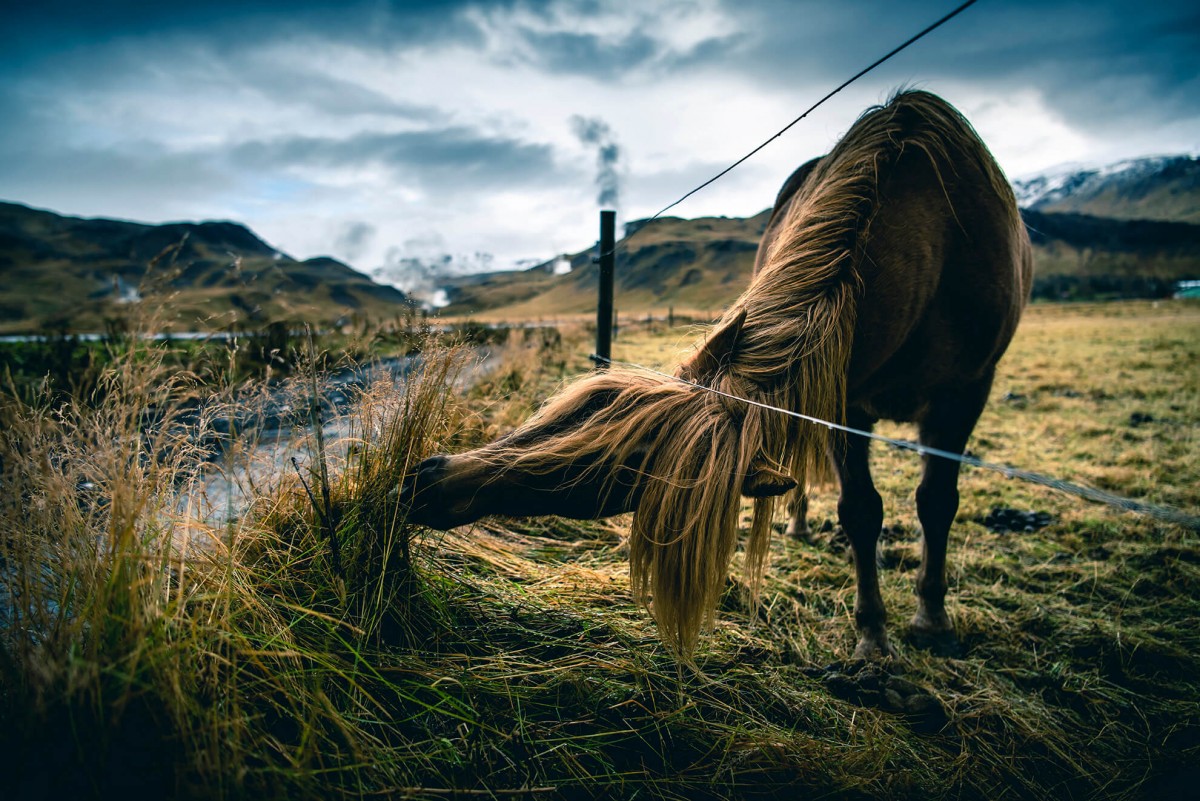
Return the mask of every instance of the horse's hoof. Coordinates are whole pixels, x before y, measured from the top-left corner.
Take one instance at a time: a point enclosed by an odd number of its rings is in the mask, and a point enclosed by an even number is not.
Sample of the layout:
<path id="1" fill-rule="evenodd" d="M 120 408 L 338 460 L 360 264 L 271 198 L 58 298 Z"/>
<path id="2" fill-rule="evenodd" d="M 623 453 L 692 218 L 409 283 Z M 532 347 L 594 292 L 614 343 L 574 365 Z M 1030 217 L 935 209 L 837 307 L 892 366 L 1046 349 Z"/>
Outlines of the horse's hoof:
<path id="1" fill-rule="evenodd" d="M 965 650 L 961 642 L 952 628 L 932 630 L 919 628 L 912 628 L 906 640 L 915 647 L 928 652 L 935 656 L 949 658 L 962 658 Z"/>
<path id="2" fill-rule="evenodd" d="M 785 531 L 785 536 L 790 539 L 808 544 L 812 544 L 811 534 L 811 530 L 806 522 L 798 526 L 794 520 L 793 522 L 789 523 Z"/>
<path id="3" fill-rule="evenodd" d="M 890 643 L 887 634 L 883 632 L 878 634 L 862 635 L 855 649 L 853 657 L 855 660 L 880 661 L 898 658 L 898 653 Z"/>

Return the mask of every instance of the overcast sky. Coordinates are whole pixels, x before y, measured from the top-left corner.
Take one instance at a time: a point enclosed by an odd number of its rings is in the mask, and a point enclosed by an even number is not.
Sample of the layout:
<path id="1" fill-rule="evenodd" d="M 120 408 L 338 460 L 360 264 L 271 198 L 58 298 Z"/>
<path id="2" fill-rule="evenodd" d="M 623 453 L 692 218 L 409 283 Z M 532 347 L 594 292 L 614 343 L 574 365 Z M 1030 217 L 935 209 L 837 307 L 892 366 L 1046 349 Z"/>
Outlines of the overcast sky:
<path id="1" fill-rule="evenodd" d="M 618 0 L 522 2 L 302 2 L 263 0 L 176 3 L 153 0 L 26 0 L 6 3 L 0 34 L 0 198 L 69 214 L 149 221 L 228 219 L 244 222 L 271 243 L 299 259 L 328 253 L 366 272 L 403 258 L 490 253 L 496 268 L 584 248 L 596 237 L 598 203 L 616 204 L 622 221 L 649 216 L 748 151 L 844 79 L 953 8 L 957 0 L 801 2 L 782 0 Z M 982 1 L 852 86 L 735 172 L 671 212 L 680 216 L 749 215 L 767 207 L 793 167 L 826 151 L 862 110 L 905 84 L 944 95 L 971 119 L 1011 178 L 1067 162 L 1104 162 L 1141 155 L 1200 151 L 1200 6 L 1192 2 Z"/>

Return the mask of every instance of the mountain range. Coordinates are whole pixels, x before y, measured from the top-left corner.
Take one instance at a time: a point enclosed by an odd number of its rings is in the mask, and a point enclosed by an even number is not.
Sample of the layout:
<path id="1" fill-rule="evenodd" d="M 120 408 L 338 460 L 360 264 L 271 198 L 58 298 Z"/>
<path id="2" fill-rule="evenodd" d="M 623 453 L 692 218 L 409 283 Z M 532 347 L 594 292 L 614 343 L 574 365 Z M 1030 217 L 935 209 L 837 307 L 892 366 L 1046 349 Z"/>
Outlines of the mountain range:
<path id="1" fill-rule="evenodd" d="M 401 313 L 409 298 L 396 288 L 377 283 L 343 263 L 326 256 L 299 261 L 268 245 L 243 225 L 231 222 L 176 223 L 153 225 L 109 219 L 87 219 L 64 216 L 14 203 L 0 203 L 0 333 L 32 333 L 45 330 L 97 331 L 128 313 L 158 314 L 157 327 L 178 331 L 258 327 L 273 322 L 330 326 L 357 315 L 384 319 Z"/>
<path id="2" fill-rule="evenodd" d="M 1070 212 L 1117 219 L 1141 219 L 1196 223 L 1200 224 L 1200 157 L 1183 155 L 1127 160 L 1104 166 L 1091 167 L 1070 165 L 1050 170 L 1012 182 L 1019 204 L 1022 208 L 1045 212 Z"/>
<path id="3" fill-rule="evenodd" d="M 110 320 L 133 311 L 156 310 L 158 326 L 178 330 L 215 330 L 277 323 L 335 325 L 353 318 L 390 319 L 406 312 L 414 300 L 394 285 L 422 292 L 414 299 L 441 306 L 442 315 L 518 320 L 594 311 L 597 274 L 592 247 L 520 271 L 462 273 L 463 266 L 446 258 L 429 262 L 404 258 L 374 272 L 383 284 L 332 258 L 293 259 L 236 222 L 145 224 L 117 220 L 68 217 L 14 203 L 0 203 L 0 333 L 31 333 L 49 329 L 102 330 Z M 1168 156 L 1127 161 L 1100 167 L 1067 167 L 1016 180 L 1013 185 L 1035 248 L 1035 298 L 1168 297 L 1178 280 L 1200 278 L 1200 159 L 1193 156 Z M 696 312 L 717 312 L 735 298 L 750 281 L 756 248 L 770 214 L 767 210 L 751 217 L 667 218 L 629 223 L 617 249 L 616 303 L 620 313 L 664 313 L 670 307 Z M 486 267 L 486 253 L 473 262 Z"/>

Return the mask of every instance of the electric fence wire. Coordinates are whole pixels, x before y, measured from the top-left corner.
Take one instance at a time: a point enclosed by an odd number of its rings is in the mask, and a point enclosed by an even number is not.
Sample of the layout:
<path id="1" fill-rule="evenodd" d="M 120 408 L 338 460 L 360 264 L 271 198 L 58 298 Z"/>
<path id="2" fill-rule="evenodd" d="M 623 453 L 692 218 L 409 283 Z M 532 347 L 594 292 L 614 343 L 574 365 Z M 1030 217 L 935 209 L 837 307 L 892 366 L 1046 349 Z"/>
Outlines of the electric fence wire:
<path id="1" fill-rule="evenodd" d="M 983 461 L 975 457 L 932 447 L 915 442 L 897 439 L 836 423 L 732 394 L 638 364 L 593 355 L 589 357 L 595 362 L 611 366 L 615 365 L 642 371 L 696 388 L 737 402 L 782 414 L 836 431 L 885 443 L 893 447 L 914 452 L 920 455 L 946 459 L 1013 478 L 1130 512 L 1144 514 L 1200 532 L 1200 517 L 1169 507 L 1142 502 L 1100 490 L 1026 470 Z"/>
<path id="2" fill-rule="evenodd" d="M 630 239 L 646 228 L 648 224 L 659 218 L 665 213 L 722 178 L 747 161 L 776 140 L 826 102 L 856 81 L 975 4 L 979 0 L 968 0 L 853 75 L 815 102 L 802 113 L 777 132 L 720 172 L 689 191 L 651 216 L 642 221 L 638 229 L 615 244 L 609 252 L 601 255 L 614 254 L 623 247 L 627 247 Z"/>

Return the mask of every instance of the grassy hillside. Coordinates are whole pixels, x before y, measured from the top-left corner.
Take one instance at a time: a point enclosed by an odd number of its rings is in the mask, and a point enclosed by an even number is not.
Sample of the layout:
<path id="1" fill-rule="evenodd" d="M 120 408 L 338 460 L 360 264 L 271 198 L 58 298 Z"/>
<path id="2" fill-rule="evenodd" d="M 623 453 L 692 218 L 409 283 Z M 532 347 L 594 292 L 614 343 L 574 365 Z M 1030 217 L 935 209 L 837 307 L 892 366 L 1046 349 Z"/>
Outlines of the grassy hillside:
<path id="1" fill-rule="evenodd" d="M 665 315 L 668 306 L 690 310 L 720 310 L 745 287 L 752 272 L 754 256 L 769 214 L 764 212 L 751 218 L 712 217 L 689 220 L 668 217 L 629 227 L 630 233 L 617 244 L 615 294 L 619 314 L 652 311 Z M 594 311 L 598 270 L 592 249 L 571 256 L 571 273 L 554 276 L 547 272 L 548 265 L 528 271 L 457 279 L 451 282 L 450 305 L 440 311 L 447 316 L 476 315 L 500 319 L 538 319 Z"/>
<path id="2" fill-rule="evenodd" d="M 144 346 L 111 371 L 113 394 L 103 408 L 0 405 L 6 435 L 0 447 L 0 759 L 6 798 L 512 798 L 787 799 L 1073 798 L 1099 801 L 1190 797 L 1200 775 L 1200 533 L 1115 511 L 986 472 L 966 470 L 949 554 L 950 608 L 964 645 L 956 655 L 934 656 L 904 641 L 920 544 L 912 494 L 920 462 L 910 454 L 876 447 L 872 465 L 886 508 L 882 586 L 902 652 L 900 660 L 867 666 L 853 662 L 853 570 L 834 518 L 834 492 L 818 490 L 810 511 L 814 540 L 773 542 L 761 605 L 750 602 L 736 570 L 693 670 L 680 666 L 660 644 L 649 616 L 632 602 L 622 539 L 628 522 L 490 519 L 446 534 L 409 527 L 391 492 L 430 450 L 458 450 L 503 432 L 563 377 L 585 367 L 586 344 L 567 331 L 562 338 L 518 332 L 474 390 L 457 390 L 461 358 L 427 346 L 423 364 L 399 392 L 389 384 L 368 391 L 347 421 L 344 440 L 301 438 L 296 466 L 259 476 L 242 515 L 216 519 L 183 430 L 220 437 L 231 459 L 251 458 L 258 433 L 218 428 L 232 413 L 187 422 L 171 416 L 176 403 L 199 389 L 160 369 L 154 346 Z M 1017 334 L 970 447 L 975 454 L 1193 512 L 1200 510 L 1200 304 L 1166 302 L 1034 307 Z M 658 325 L 620 335 L 615 356 L 668 365 L 694 335 Z M 229 405 L 253 404 L 257 394 L 208 387 Z M 303 408 L 321 382 L 313 375 L 290 388 Z M 1016 517 L 1033 521 L 1017 532 L 996 523 Z"/>
<path id="3" fill-rule="evenodd" d="M 297 261 L 273 249 L 240 224 L 225 222 L 148 225 L 115 220 L 71 218 L 14 204 L 0 203 L 0 333 L 22 333 L 64 327 L 74 331 L 103 331 L 106 320 L 127 314 L 142 296 L 162 318 L 162 324 L 178 330 L 212 330 L 238 326 L 258 327 L 271 322 L 311 322 L 325 327 L 348 316 L 390 318 L 401 312 L 406 298 L 398 290 L 373 283 L 370 279 L 329 257 Z"/>
<path id="4" fill-rule="evenodd" d="M 1169 297 L 1175 280 L 1200 277 L 1200 226 L 1189 223 L 1104 219 L 1083 214 L 1022 211 L 1034 243 L 1036 298 Z M 631 228 L 617 247 L 615 302 L 619 313 L 626 316 L 665 315 L 670 307 L 707 317 L 727 306 L 750 283 L 756 250 L 769 214 L 764 212 L 751 218 L 660 219 Z M 565 275 L 549 275 L 548 265 L 523 272 L 495 273 L 449 280 L 451 304 L 441 311 L 446 315 L 515 320 L 549 318 L 595 311 L 598 266 L 592 263 L 593 250 L 571 257 L 572 271 Z"/>

